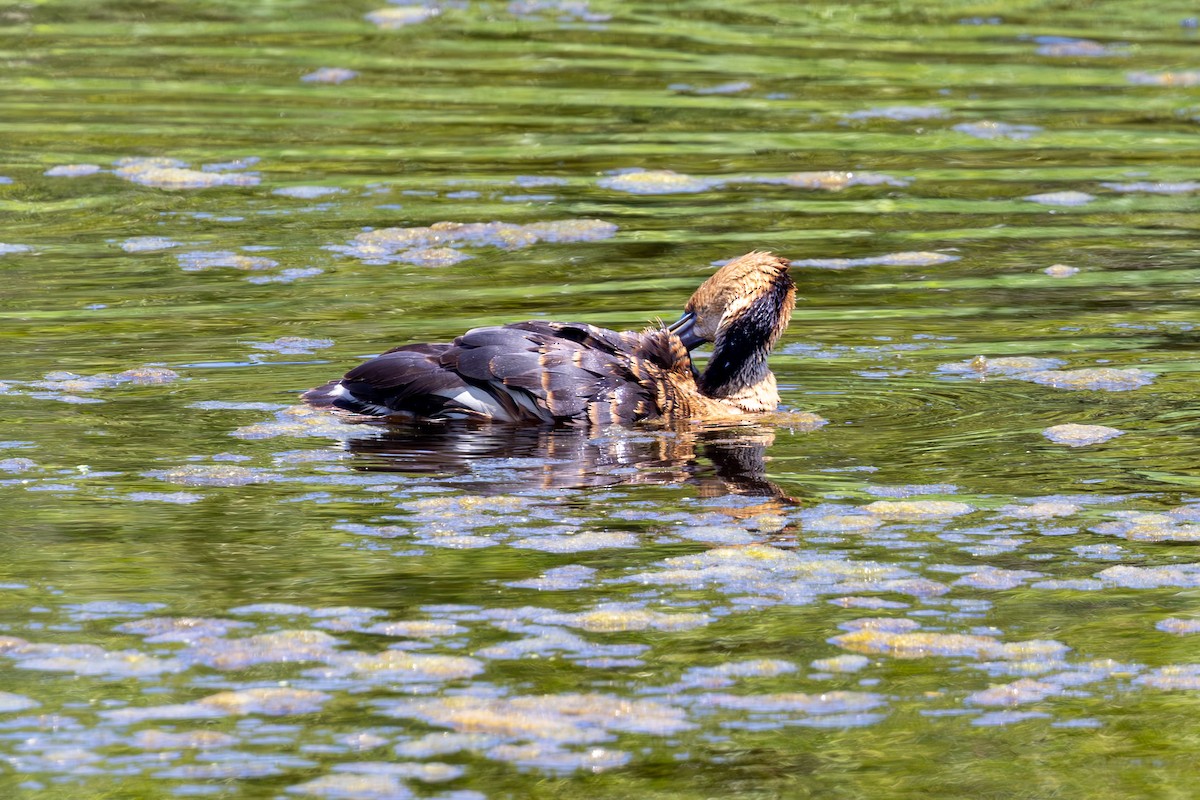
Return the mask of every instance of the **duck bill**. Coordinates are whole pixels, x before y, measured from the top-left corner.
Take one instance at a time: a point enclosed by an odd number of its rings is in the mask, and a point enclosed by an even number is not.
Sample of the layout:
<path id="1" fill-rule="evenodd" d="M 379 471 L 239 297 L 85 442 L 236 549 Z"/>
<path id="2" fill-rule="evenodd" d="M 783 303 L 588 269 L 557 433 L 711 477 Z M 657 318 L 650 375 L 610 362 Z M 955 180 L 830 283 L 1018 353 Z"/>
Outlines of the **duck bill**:
<path id="1" fill-rule="evenodd" d="M 689 351 L 708 341 L 694 332 L 696 317 L 694 312 L 685 312 L 679 319 L 667 328 L 671 333 L 675 334 Z"/>

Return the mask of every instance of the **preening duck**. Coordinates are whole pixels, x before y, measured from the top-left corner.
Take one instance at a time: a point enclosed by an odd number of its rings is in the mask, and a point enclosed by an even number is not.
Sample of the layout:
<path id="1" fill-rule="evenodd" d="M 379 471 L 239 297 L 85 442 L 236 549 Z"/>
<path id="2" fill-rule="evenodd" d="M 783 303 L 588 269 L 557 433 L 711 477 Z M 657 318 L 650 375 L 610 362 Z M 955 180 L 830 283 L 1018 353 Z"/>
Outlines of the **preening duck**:
<path id="1" fill-rule="evenodd" d="M 487 419 L 499 422 L 529 424 L 615 424 L 648 420 L 727 419 L 773 410 L 780 404 L 775 379 L 766 362 L 769 353 L 787 327 L 795 302 L 795 286 L 788 273 L 788 261 L 769 253 L 755 251 L 729 262 L 705 281 L 690 298 L 680 319 L 671 326 L 619 332 L 580 323 L 530 321 L 472 329 L 450 343 L 411 344 L 395 348 L 354 368 L 342 378 L 303 393 L 306 403 L 374 417 L 416 420 Z M 689 351 L 705 342 L 713 343 L 713 352 L 703 372 L 694 369 Z"/>

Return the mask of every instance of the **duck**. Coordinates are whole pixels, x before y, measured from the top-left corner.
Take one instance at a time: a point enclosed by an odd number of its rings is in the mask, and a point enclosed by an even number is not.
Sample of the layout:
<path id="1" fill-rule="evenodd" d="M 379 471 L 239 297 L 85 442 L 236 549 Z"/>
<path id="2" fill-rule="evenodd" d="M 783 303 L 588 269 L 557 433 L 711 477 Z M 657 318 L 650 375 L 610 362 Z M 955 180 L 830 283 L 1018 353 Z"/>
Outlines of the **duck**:
<path id="1" fill-rule="evenodd" d="M 776 410 L 780 402 L 776 380 L 768 365 L 768 355 L 788 326 L 795 303 L 795 289 L 787 260 L 766 251 L 754 251 L 726 263 L 696 289 L 676 322 L 636 331 L 615 331 L 588 324 L 534 320 L 472 329 L 448 343 L 404 344 L 369 360 L 337 379 L 303 393 L 302 400 L 311 406 L 349 413 L 359 420 L 442 422 L 463 419 L 527 425 L 608 425 L 658 421 L 733 420 Z M 714 346 L 702 372 L 692 363 L 691 351 L 708 342 Z"/>

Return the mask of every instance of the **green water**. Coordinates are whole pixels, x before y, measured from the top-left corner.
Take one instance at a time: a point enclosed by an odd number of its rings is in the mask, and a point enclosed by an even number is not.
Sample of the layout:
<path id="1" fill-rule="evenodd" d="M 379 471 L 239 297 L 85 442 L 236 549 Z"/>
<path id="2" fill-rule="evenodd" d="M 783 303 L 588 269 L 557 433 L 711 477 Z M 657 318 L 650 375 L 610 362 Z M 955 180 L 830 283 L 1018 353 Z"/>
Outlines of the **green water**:
<path id="1" fill-rule="evenodd" d="M 1192 797 L 1199 731 L 1200 519 L 1195 371 L 1200 92 L 1194 5 L 1181 2 L 612 3 L 596 1 L 391 6 L 409 25 L 381 28 L 366 4 L 41 2 L 0 9 L 5 86 L 0 111 L 0 537 L 0 794 L 6 797 L 468 798 L 535 797 Z M 472 326 L 546 317 L 629 329 L 674 316 L 715 263 L 758 247 L 792 258 L 801 301 L 773 363 L 786 404 L 829 423 L 619 431 L 380 430 L 342 424 L 296 407 L 296 394 L 399 342 L 445 340 Z M 362 248 L 363 231 L 440 223 L 505 223 L 550 233 L 512 248 L 514 228 L 471 228 L 438 252 Z M 1043 432 L 1060 424 L 1108 426 L 1122 435 L 1073 447 Z M 324 67 L 355 71 L 341 82 L 302 79 Z"/>

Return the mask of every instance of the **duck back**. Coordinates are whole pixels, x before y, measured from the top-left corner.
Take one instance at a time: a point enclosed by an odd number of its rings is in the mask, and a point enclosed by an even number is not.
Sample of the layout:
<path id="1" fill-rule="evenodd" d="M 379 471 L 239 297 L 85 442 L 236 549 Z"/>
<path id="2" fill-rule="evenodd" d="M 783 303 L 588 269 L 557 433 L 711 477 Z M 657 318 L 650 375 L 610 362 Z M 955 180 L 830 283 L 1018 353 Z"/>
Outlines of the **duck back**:
<path id="1" fill-rule="evenodd" d="M 303 398 L 313 405 L 338 408 L 361 414 L 434 420 L 471 418 L 520 423 L 595 424 L 628 423 L 672 415 L 689 383 L 694 391 L 690 360 L 683 344 L 666 330 L 618 332 L 585 324 L 532 321 L 474 329 L 446 344 L 415 344 L 395 348 L 353 369 L 341 379 L 306 392 Z"/>

